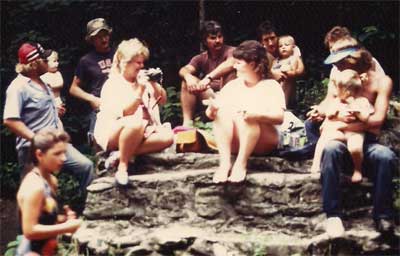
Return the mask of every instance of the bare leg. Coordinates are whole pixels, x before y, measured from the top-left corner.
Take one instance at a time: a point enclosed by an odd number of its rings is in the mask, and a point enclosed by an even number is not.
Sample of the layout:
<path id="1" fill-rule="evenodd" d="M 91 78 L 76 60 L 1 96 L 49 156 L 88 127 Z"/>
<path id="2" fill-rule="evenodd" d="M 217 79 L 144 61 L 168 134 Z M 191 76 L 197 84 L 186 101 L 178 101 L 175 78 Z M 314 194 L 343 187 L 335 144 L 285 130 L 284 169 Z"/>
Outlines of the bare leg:
<path id="1" fill-rule="evenodd" d="M 213 129 L 219 153 L 219 169 L 215 173 L 213 179 L 214 183 L 218 183 L 227 181 L 228 175 L 231 168 L 231 164 L 232 142 L 233 138 L 234 126 L 231 114 L 227 112 L 220 109 L 216 118 L 213 124 Z"/>
<path id="2" fill-rule="evenodd" d="M 311 173 L 316 173 L 320 172 L 320 164 L 323 150 L 324 150 L 326 143 L 332 140 L 346 141 L 345 140 L 344 134 L 340 131 L 334 130 L 330 130 L 324 129 L 316 145 L 312 166 L 310 170 Z"/>
<path id="3" fill-rule="evenodd" d="M 248 122 L 244 121 L 241 117 L 234 118 L 234 122 L 238 129 L 239 145 L 240 143 L 238 154 L 235 162 L 232 169 L 232 173 L 228 180 L 232 182 L 240 182 L 244 180 L 246 176 L 247 171 L 246 166 L 247 168 L 247 161 L 250 156 L 254 150 L 258 141 L 260 137 L 261 130 L 259 122 Z"/>
<path id="4" fill-rule="evenodd" d="M 195 108 L 197 99 L 196 95 L 189 92 L 187 88 L 186 82 L 182 81 L 181 88 L 181 95 L 180 97 L 181 101 L 181 105 L 183 117 L 183 126 L 191 126 L 191 121 L 192 123 Z"/>
<path id="5" fill-rule="evenodd" d="M 347 146 L 352 158 L 354 165 L 354 171 L 351 180 L 354 183 L 358 183 L 362 181 L 362 170 L 361 172 L 363 157 L 363 152 L 364 134 L 358 133 L 351 133 L 351 135 L 347 137 Z"/>
<path id="6" fill-rule="evenodd" d="M 153 133 L 139 145 L 135 153 L 136 155 L 140 155 L 148 153 L 158 152 L 170 146 L 173 142 L 173 134 L 171 129 L 164 127 L 159 126 L 161 127 L 157 127 L 157 130 Z"/>
<path id="7" fill-rule="evenodd" d="M 138 125 L 136 126 L 131 126 L 123 128 L 120 133 L 118 147 L 120 151 L 120 160 L 117 171 L 118 172 L 120 171 L 127 172 L 129 160 L 130 160 L 142 142 L 143 141 L 144 127 L 143 125 Z"/>

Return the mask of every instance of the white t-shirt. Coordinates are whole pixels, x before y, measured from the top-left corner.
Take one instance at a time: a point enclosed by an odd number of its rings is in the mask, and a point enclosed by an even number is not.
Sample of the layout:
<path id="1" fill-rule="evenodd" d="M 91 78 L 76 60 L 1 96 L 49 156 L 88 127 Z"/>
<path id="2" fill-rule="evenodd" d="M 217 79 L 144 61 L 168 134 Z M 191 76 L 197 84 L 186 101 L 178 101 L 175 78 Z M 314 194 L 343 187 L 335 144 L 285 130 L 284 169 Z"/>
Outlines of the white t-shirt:
<path id="1" fill-rule="evenodd" d="M 101 102 L 100 107 L 100 111 L 97 115 L 97 119 L 94 131 L 94 136 L 98 144 L 105 150 L 112 131 L 115 127 L 115 124 L 117 120 L 123 117 L 123 110 L 136 99 L 136 94 L 132 87 L 132 83 L 128 81 L 121 75 L 112 75 L 104 84 L 102 89 L 100 98 Z M 154 95 L 153 88 L 149 86 L 146 88 L 142 98 L 143 104 L 149 108 L 154 114 L 155 119 L 159 119 L 159 114 L 155 99 L 150 95 Z M 129 116 L 129 122 L 143 122 L 143 108 L 139 106 L 135 113 Z"/>
<path id="2" fill-rule="evenodd" d="M 50 72 L 48 72 L 42 75 L 41 78 L 45 83 L 49 84 L 49 86 L 53 89 L 61 89 L 63 86 L 63 78 L 60 72 L 58 71 L 54 73 Z"/>
<path id="3" fill-rule="evenodd" d="M 274 80 L 270 79 L 266 80 L 262 80 L 254 86 L 248 87 L 242 78 L 238 78 L 233 80 L 224 86 L 218 94 L 216 99 L 220 109 L 224 109 L 225 108 L 232 113 L 236 113 L 239 111 L 246 111 L 253 113 L 263 114 L 275 108 L 284 109 L 286 108 L 284 93 L 280 85 Z"/>

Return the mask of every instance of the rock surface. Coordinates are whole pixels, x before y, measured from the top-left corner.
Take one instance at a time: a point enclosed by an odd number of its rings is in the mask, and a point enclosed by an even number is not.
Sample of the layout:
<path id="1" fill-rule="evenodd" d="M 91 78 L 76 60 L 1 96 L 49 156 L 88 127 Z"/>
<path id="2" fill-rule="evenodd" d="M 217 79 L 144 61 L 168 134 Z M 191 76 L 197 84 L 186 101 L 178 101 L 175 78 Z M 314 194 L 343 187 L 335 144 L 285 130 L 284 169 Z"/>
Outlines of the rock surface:
<path id="1" fill-rule="evenodd" d="M 375 231 L 371 218 L 372 184 L 367 182 L 357 185 L 350 185 L 347 179 L 342 180 L 345 195 L 344 200 L 344 223 L 346 231 L 342 238 L 330 239 L 324 231 L 325 216 L 322 212 L 321 197 L 321 188 L 318 175 L 308 173 L 312 160 L 292 162 L 276 157 L 252 157 L 249 161 L 249 173 L 245 182 L 241 184 L 229 184 L 217 185 L 212 183 L 212 175 L 218 165 L 218 155 L 191 153 L 181 154 L 159 153 L 138 157 L 130 167 L 130 181 L 126 188 L 117 187 L 113 178 L 102 170 L 104 159 L 100 159 L 98 172 L 110 176 L 97 179 L 88 188 L 89 193 L 84 214 L 87 220 L 74 236 L 83 250 L 92 255 L 200 255 L 230 256 L 239 255 L 400 255 L 399 243 L 400 231 L 398 225 L 394 235 L 383 236 Z M 380 142 L 391 147 L 399 156 L 400 152 L 400 118 L 395 118 L 386 124 L 386 129 L 380 137 Z"/>
<path id="2" fill-rule="evenodd" d="M 131 175 L 128 188 L 117 187 L 113 177 L 103 177 L 96 180 L 88 188 L 89 193 L 84 214 L 88 220 L 85 224 L 74 236 L 82 247 L 97 255 L 260 255 L 323 255 L 331 253 L 346 255 L 369 254 L 398 254 L 398 236 L 383 238 L 374 229 L 370 218 L 371 204 L 371 184 L 366 183 L 356 186 L 346 186 L 345 223 L 347 231 L 344 238 L 330 240 L 324 232 L 321 224 L 325 218 L 322 212 L 321 205 L 319 176 L 306 173 L 312 161 L 300 162 L 289 162 L 279 158 L 270 157 L 251 158 L 251 167 L 260 171 L 251 170 L 244 184 L 216 185 L 212 183 L 212 176 L 217 164 L 217 156 L 212 154 L 191 154 L 157 154 L 149 155 L 137 160 L 142 167 L 139 175 Z"/>

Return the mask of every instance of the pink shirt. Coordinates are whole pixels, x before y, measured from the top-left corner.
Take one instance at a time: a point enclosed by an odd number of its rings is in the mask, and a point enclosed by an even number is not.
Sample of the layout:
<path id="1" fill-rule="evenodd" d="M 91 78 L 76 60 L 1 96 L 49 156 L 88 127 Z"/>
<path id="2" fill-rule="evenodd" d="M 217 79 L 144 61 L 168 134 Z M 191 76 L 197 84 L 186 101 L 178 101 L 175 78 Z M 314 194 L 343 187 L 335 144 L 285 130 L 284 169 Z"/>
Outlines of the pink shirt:
<path id="1" fill-rule="evenodd" d="M 221 51 L 221 54 L 214 59 L 212 59 L 207 51 L 205 51 L 193 57 L 189 63 L 189 65 L 193 66 L 196 71 L 194 75 L 198 76 L 198 77 L 202 78 L 206 75 L 212 71 L 219 65 L 227 59 L 232 56 L 233 51 L 235 48 L 231 46 L 224 45 Z M 236 76 L 234 71 L 226 74 L 222 77 L 218 79 L 212 80 L 211 87 L 215 90 L 219 90 L 228 82 L 234 79 Z"/>

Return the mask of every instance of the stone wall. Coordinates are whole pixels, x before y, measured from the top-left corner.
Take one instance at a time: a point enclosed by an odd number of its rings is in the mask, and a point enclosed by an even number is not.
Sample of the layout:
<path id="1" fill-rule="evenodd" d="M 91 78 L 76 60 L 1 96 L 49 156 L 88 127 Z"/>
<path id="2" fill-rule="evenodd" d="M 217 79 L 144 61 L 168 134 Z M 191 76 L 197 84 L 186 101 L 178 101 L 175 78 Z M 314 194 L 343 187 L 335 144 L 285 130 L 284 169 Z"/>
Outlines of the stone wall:
<path id="1" fill-rule="evenodd" d="M 238 255 L 399 255 L 399 227 L 394 235 L 384 237 L 375 231 L 371 217 L 371 204 L 372 184 L 367 182 L 358 185 L 350 184 L 347 179 L 343 179 L 345 213 L 343 218 L 346 231 L 344 238 L 330 240 L 324 232 L 323 225 L 325 218 L 321 206 L 321 188 L 318 174 L 307 173 L 312 161 L 291 162 L 275 157 L 254 157 L 249 160 L 250 171 L 245 182 L 241 184 L 227 184 L 217 185 L 212 183 L 212 176 L 218 164 L 218 156 L 214 154 L 150 154 L 137 159 L 132 166 L 130 180 L 127 188 L 116 187 L 113 177 L 103 177 L 96 180 L 88 189 L 89 193 L 84 214 L 87 220 L 74 236 L 83 251 L 87 250 L 94 255 L 215 255 L 219 256 Z M 388 145 L 391 145 L 398 155 L 400 144 L 398 130 L 400 121 L 392 124 L 380 138 Z"/>

